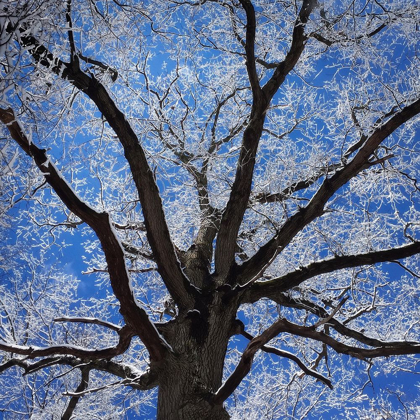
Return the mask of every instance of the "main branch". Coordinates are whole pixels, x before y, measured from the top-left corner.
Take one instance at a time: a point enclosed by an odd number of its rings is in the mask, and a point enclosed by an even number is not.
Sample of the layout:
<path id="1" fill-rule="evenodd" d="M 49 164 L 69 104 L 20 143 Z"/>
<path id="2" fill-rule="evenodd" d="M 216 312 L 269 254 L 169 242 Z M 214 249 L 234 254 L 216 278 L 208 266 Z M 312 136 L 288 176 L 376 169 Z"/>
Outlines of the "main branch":
<path id="1" fill-rule="evenodd" d="M 245 48 L 247 59 L 247 69 L 253 93 L 253 101 L 250 121 L 244 132 L 243 139 L 234 182 L 229 199 L 223 214 L 216 243 L 215 256 L 215 269 L 217 280 L 224 281 L 234 263 L 237 235 L 249 202 L 256 156 L 264 125 L 266 112 L 272 98 L 296 64 L 304 49 L 306 38 L 304 34 L 305 25 L 316 3 L 316 0 L 304 0 L 293 30 L 291 47 L 283 62 L 279 64 L 271 78 L 261 90 L 255 68 L 254 45 L 256 26 L 255 12 L 251 2 L 247 0 L 242 0 L 241 3 L 245 10 L 247 17 L 247 32 Z"/>
<path id="2" fill-rule="evenodd" d="M 264 297 L 269 298 L 274 298 L 292 288 L 298 286 L 305 281 L 319 275 L 347 268 L 357 267 L 365 265 L 369 265 L 406 258 L 420 253 L 420 242 L 415 242 L 410 244 L 392 249 L 372 252 L 363 254 L 355 255 L 340 256 L 326 260 L 315 262 L 283 276 L 264 282 L 255 282 L 244 296 L 244 301 L 249 302 L 254 302 Z"/>
<path id="3" fill-rule="evenodd" d="M 384 140 L 405 123 L 420 113 L 420 98 L 405 107 L 386 122 L 373 130 L 371 134 L 360 148 L 353 159 L 346 165 L 329 178 L 327 177 L 321 186 L 312 198 L 307 206 L 301 209 L 291 217 L 287 221 L 279 231 L 273 238 L 260 248 L 256 254 L 239 268 L 240 284 L 250 284 L 258 278 L 262 272 L 273 260 L 279 251 L 285 248 L 302 229 L 318 217 L 323 214 L 325 205 L 332 196 L 344 185 L 351 179 L 355 177 L 364 169 L 369 162 L 370 157 Z"/>
<path id="4" fill-rule="evenodd" d="M 95 104 L 116 134 L 123 147 L 125 157 L 128 161 L 139 196 L 145 221 L 148 239 L 158 266 L 158 270 L 168 290 L 178 305 L 185 307 L 192 307 L 194 290 L 185 276 L 178 260 L 168 229 L 158 188 L 152 171 L 148 163 L 143 149 L 136 135 L 131 126 L 110 96 L 105 88 L 93 75 L 89 76 L 80 70 L 77 60 L 69 64 L 64 62 L 57 58 L 33 36 L 27 36 L 22 29 L 21 43 L 31 54 L 36 62 L 46 67 L 59 76 L 67 80 L 89 97 Z"/>
<path id="5" fill-rule="evenodd" d="M 26 137 L 21 126 L 16 119 L 14 113 L 11 109 L 4 110 L 0 108 L 0 119 L 7 127 L 12 137 L 24 151 L 28 155 L 33 159 L 46 180 L 69 210 L 85 222 L 94 230 L 100 241 L 106 258 L 112 288 L 120 304 L 120 311 L 125 321 L 140 337 L 149 351 L 152 360 L 161 360 L 168 349 L 164 341 L 160 336 L 144 310 L 138 304 L 131 289 L 129 276 L 125 262 L 124 252 L 121 245 L 111 224 L 107 213 L 98 213 L 79 198 L 75 192 L 65 180 L 53 163 L 49 160 L 44 149 L 40 149 Z"/>

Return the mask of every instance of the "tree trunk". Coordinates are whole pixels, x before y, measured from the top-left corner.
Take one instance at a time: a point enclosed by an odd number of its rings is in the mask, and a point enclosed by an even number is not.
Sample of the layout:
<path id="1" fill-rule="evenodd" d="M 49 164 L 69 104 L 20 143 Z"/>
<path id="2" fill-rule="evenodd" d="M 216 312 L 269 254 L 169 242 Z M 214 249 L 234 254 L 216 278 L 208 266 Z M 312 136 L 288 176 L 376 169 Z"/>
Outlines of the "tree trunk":
<path id="1" fill-rule="evenodd" d="M 175 353 L 169 355 L 162 364 L 159 375 L 158 408 L 157 420 L 225 420 L 230 418 L 227 412 L 222 406 L 212 406 L 211 401 L 212 397 L 222 384 L 224 361 L 229 340 L 235 320 L 236 305 L 222 303 L 220 298 L 215 295 L 218 302 L 214 302 L 208 306 L 207 313 L 204 305 L 202 310 L 189 311 L 185 316 L 169 323 L 169 329 L 163 333 Z"/>

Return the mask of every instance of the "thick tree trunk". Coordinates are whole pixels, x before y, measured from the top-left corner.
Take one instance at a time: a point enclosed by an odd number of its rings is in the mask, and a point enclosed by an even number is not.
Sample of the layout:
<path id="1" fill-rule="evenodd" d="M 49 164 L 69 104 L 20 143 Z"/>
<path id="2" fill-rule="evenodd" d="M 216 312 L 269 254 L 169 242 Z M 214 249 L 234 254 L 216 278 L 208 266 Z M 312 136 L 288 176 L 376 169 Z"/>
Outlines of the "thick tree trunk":
<path id="1" fill-rule="evenodd" d="M 174 321 L 169 330 L 165 335 L 174 352 L 163 361 L 159 375 L 158 412 L 157 420 L 225 420 L 230 418 L 227 412 L 222 406 L 213 406 L 211 402 L 212 397 L 222 384 L 223 370 L 227 347 L 234 323 L 236 309 L 235 305 L 224 304 L 220 301 L 220 297 L 216 297 L 217 302 L 209 305 L 209 312 L 196 310 L 188 312 L 183 320 L 179 321 L 181 317 Z"/>
<path id="2" fill-rule="evenodd" d="M 211 397 L 213 393 L 202 383 L 200 376 L 192 365 L 196 364 L 192 361 L 190 366 L 184 360 L 184 363 L 172 364 L 165 372 L 159 385 L 158 404 L 158 411 L 157 420 L 228 420 L 229 416 L 225 409 L 221 406 L 213 406 L 210 401 Z M 207 366 L 209 370 L 212 366 Z"/>

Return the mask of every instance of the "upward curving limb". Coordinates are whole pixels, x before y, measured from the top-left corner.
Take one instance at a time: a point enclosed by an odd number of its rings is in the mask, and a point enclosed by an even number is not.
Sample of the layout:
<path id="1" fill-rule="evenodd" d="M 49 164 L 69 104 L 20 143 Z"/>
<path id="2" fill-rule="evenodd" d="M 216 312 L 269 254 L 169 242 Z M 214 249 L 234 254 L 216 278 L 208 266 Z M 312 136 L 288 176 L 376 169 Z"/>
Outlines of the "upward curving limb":
<path id="1" fill-rule="evenodd" d="M 420 343 L 416 342 L 382 342 L 378 345 L 371 345 L 375 348 L 366 348 L 344 344 L 323 332 L 319 332 L 313 327 L 308 327 L 295 324 L 283 318 L 280 318 L 258 336 L 252 339 L 244 351 L 240 360 L 236 368 L 216 393 L 213 398 L 213 404 L 222 404 L 235 390 L 249 372 L 251 368 L 254 357 L 257 351 L 264 348 L 266 343 L 281 333 L 289 333 L 314 340 L 324 344 L 330 347 L 338 353 L 345 354 L 363 360 L 374 358 L 398 355 L 420 354 Z"/>
<path id="2" fill-rule="evenodd" d="M 131 289 L 130 279 L 125 262 L 124 252 L 121 244 L 111 224 L 108 213 L 99 213 L 81 200 L 47 156 L 45 150 L 39 148 L 27 138 L 15 117 L 14 112 L 10 109 L 0 109 L 0 121 L 7 126 L 11 136 L 19 145 L 27 155 L 33 159 L 46 180 L 70 211 L 91 227 L 95 232 L 101 243 L 107 263 L 112 288 L 120 304 L 120 311 L 126 323 L 141 339 L 147 348 L 152 360 L 161 360 L 169 348 L 159 334 L 143 308 L 138 304 Z M 12 348 L 8 349 L 3 346 L 4 350 L 21 354 Z M 29 354 L 27 350 L 22 350 L 24 354 Z"/>
<path id="3" fill-rule="evenodd" d="M 264 352 L 274 354 L 278 356 L 287 358 L 294 361 L 302 370 L 306 374 L 310 376 L 314 377 L 325 384 L 331 389 L 333 388 L 331 381 L 327 378 L 316 371 L 307 367 L 298 357 L 291 353 L 286 351 L 280 350 L 276 348 L 264 345 L 261 348 Z M 244 337 L 251 341 L 255 338 L 244 330 L 240 332 Z"/>
<path id="4" fill-rule="evenodd" d="M 254 282 L 244 296 L 245 302 L 254 302 L 264 297 L 271 299 L 276 300 L 276 297 L 293 288 L 298 286 L 305 281 L 319 275 L 347 268 L 357 267 L 365 265 L 369 265 L 406 258 L 420 253 L 420 242 L 414 242 L 414 243 L 391 249 L 371 252 L 363 254 L 353 255 L 339 256 L 325 260 L 311 263 L 307 266 L 298 269 L 283 276 L 262 282 Z"/>
<path id="5" fill-rule="evenodd" d="M 272 76 L 264 87 L 260 87 L 256 70 L 254 44 L 256 28 L 255 13 L 252 3 L 248 0 L 242 0 L 241 3 L 247 15 L 247 28 L 245 48 L 246 52 L 248 76 L 252 87 L 253 101 L 250 121 L 243 134 L 243 139 L 234 182 L 229 199 L 222 217 L 216 243 L 215 256 L 215 270 L 216 274 L 223 282 L 234 262 L 237 235 L 246 210 L 248 206 L 252 182 L 256 156 L 264 125 L 266 112 L 271 100 L 287 76 L 296 64 L 304 49 L 307 38 L 304 33 L 305 26 L 316 3 L 316 0 L 304 0 L 293 30 L 291 46 L 285 58 L 276 68 Z"/>
<path id="6" fill-rule="evenodd" d="M 225 382 L 216 393 L 213 398 L 213 402 L 215 405 L 222 404 L 235 390 L 249 372 L 250 372 L 255 354 L 269 342 L 273 338 L 280 333 L 282 326 L 280 320 L 269 327 L 258 336 L 253 338 L 249 343 L 243 352 L 240 360 L 237 366 L 231 375 L 227 379 Z"/>
<path id="7" fill-rule="evenodd" d="M 388 121 L 376 127 L 364 143 L 359 145 L 359 148 L 353 159 L 338 170 L 330 178 L 326 178 L 318 190 L 314 195 L 306 207 L 302 208 L 290 218 L 286 222 L 275 236 L 259 249 L 254 256 L 239 267 L 240 284 L 250 284 L 258 279 L 261 274 L 265 269 L 274 259 L 279 251 L 286 247 L 302 229 L 314 220 L 322 215 L 324 211 L 324 207 L 330 198 L 344 185 L 351 179 L 355 177 L 364 169 L 374 163 L 369 161 L 370 158 L 380 144 L 397 129 L 412 118 L 420 114 L 420 98 L 395 113 Z"/>
<path id="8" fill-rule="evenodd" d="M 182 270 L 175 251 L 168 229 L 158 188 L 152 171 L 148 163 L 143 149 L 134 131 L 105 88 L 93 75 L 89 76 L 80 69 L 78 59 L 70 63 L 66 63 L 56 57 L 34 37 L 26 34 L 22 28 L 20 40 L 21 45 L 27 49 L 37 63 L 49 68 L 52 72 L 66 80 L 89 97 L 95 104 L 116 134 L 124 150 L 124 154 L 129 164 L 131 171 L 139 196 L 145 221 L 147 236 L 161 276 L 169 292 L 179 306 L 187 308 L 193 306 L 193 297 L 195 290 L 190 284 Z"/>

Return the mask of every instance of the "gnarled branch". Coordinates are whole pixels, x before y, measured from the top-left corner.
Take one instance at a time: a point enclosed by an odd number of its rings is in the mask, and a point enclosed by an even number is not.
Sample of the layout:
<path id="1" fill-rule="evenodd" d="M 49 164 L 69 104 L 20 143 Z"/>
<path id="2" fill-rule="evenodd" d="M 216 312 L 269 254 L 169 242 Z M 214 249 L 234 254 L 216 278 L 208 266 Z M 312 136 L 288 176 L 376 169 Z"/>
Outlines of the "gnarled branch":
<path id="1" fill-rule="evenodd" d="M 123 147 L 125 157 L 128 161 L 139 196 L 145 221 L 147 236 L 158 266 L 158 270 L 169 292 L 179 306 L 188 307 L 193 306 L 193 297 L 195 290 L 191 285 L 181 269 L 168 229 L 158 188 L 155 181 L 153 173 L 148 163 L 143 149 L 136 135 L 128 121 L 112 99 L 103 85 L 93 76 L 89 76 L 71 63 L 66 63 L 56 57 L 34 37 L 25 34 L 22 29 L 21 44 L 28 49 L 36 62 L 50 69 L 56 74 L 69 82 L 88 96 L 95 104 L 116 134 Z"/>
<path id="2" fill-rule="evenodd" d="M 7 127 L 12 137 L 19 145 L 35 162 L 47 181 L 63 202 L 74 214 L 89 225 L 96 233 L 101 243 L 107 263 L 112 288 L 120 304 L 120 312 L 123 316 L 127 325 L 130 325 L 142 340 L 149 351 L 151 359 L 160 360 L 168 349 L 165 342 L 160 336 L 144 310 L 138 304 L 133 294 L 130 284 L 130 280 L 125 262 L 124 252 L 120 242 L 111 224 L 107 213 L 99 213 L 80 199 L 55 166 L 48 158 L 44 149 L 40 149 L 31 141 L 25 135 L 22 128 L 16 119 L 13 110 L 9 109 L 5 110 L 0 108 L 0 119 Z"/>

